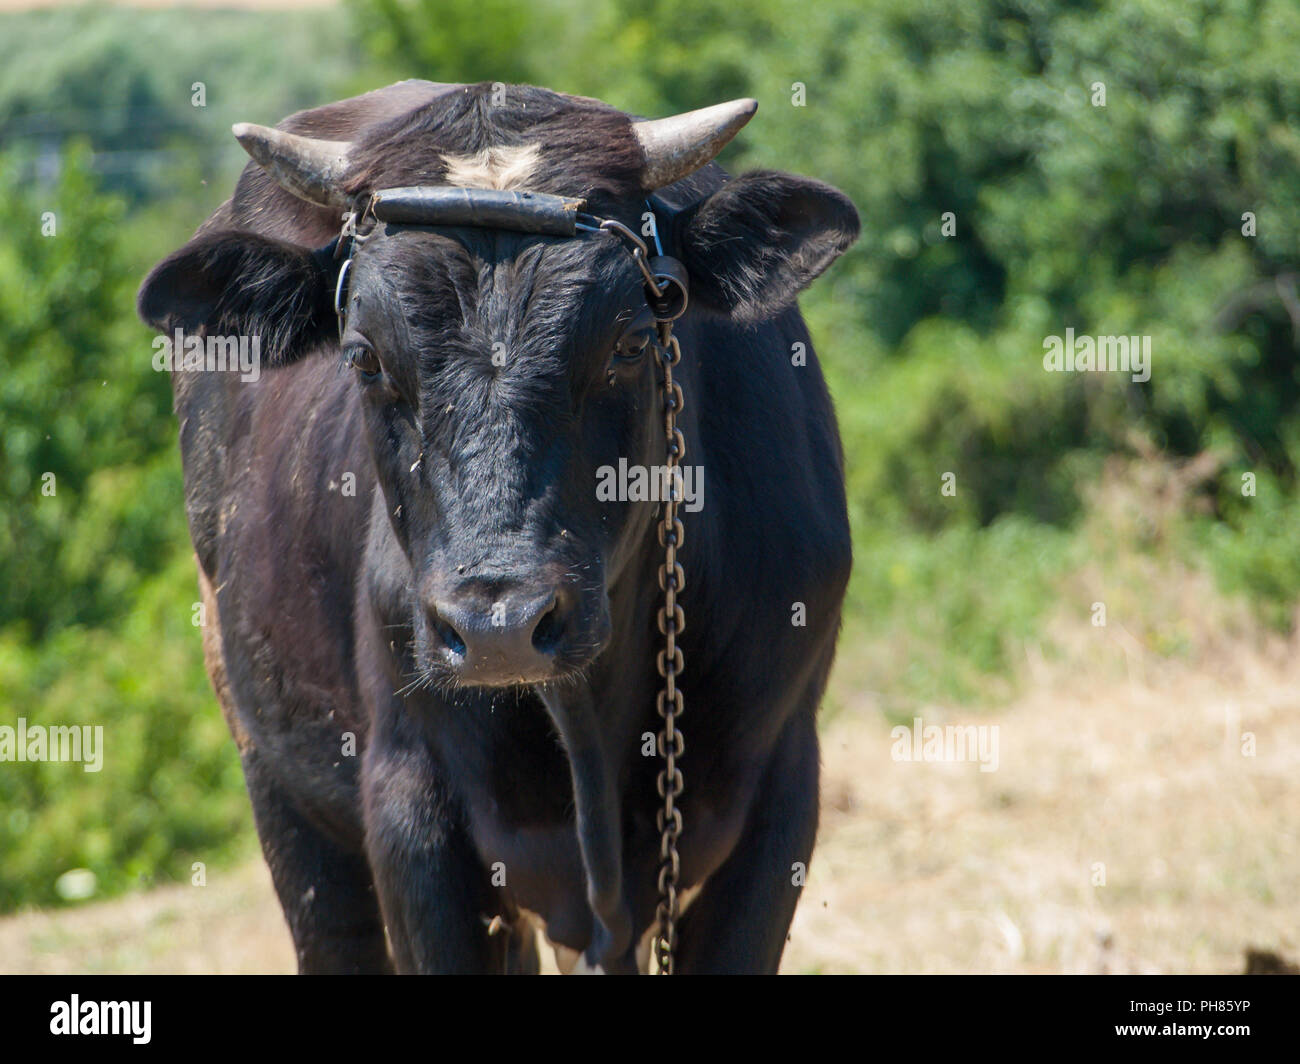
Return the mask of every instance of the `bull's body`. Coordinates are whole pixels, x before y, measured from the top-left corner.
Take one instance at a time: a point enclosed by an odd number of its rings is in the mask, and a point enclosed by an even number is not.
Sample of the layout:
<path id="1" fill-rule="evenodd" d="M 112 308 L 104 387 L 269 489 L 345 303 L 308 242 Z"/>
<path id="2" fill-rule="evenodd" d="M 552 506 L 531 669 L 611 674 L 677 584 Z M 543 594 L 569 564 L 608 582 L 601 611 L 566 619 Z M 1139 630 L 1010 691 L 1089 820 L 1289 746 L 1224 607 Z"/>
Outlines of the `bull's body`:
<path id="1" fill-rule="evenodd" d="M 394 538 L 365 437 L 357 390 L 327 339 L 321 353 L 267 372 L 252 386 L 232 374 L 174 373 L 189 522 L 208 610 L 205 646 L 210 674 L 239 749 L 262 843 L 304 971 L 468 971 L 536 969 L 530 920 L 541 919 L 551 941 L 611 970 L 628 970 L 654 926 L 659 840 L 655 825 L 657 756 L 646 756 L 646 734 L 657 732 L 659 565 L 654 503 L 638 506 L 626 556 L 609 561 L 609 643 L 587 670 L 585 689 L 553 697 L 586 700 L 599 736 L 590 749 L 567 749 L 535 688 L 409 687 L 402 654 L 410 644 L 413 574 Z M 802 320 L 793 306 L 754 326 L 694 306 L 675 327 L 685 356 L 677 372 L 685 397 L 686 462 L 705 469 L 704 506 L 684 515 L 685 735 L 681 884 L 692 900 L 679 924 L 679 971 L 775 971 L 818 825 L 818 755 L 815 715 L 830 668 L 850 559 L 840 448 L 831 405 Z M 250 165 L 234 195 L 203 228 L 250 230 L 312 248 L 337 235 L 338 215 L 289 197 Z M 406 84 L 293 117 L 287 129 L 342 141 L 433 96 L 428 83 Z M 588 798 L 609 820 L 614 855 L 582 851 L 575 825 L 575 758 L 601 761 L 601 792 Z M 723 184 L 724 174 L 712 167 L 660 193 L 660 210 L 670 213 Z M 618 876 L 592 897 L 593 862 Z"/>

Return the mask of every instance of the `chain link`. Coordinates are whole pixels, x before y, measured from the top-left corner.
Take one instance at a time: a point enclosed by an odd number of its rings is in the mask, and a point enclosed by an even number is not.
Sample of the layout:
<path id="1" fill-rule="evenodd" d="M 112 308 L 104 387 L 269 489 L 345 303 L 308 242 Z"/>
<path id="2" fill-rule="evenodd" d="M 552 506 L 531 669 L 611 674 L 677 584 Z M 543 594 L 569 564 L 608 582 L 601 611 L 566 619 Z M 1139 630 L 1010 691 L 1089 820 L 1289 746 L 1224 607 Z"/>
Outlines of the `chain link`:
<path id="1" fill-rule="evenodd" d="M 667 448 L 667 482 L 669 488 L 658 529 L 659 542 L 664 551 L 664 563 L 657 574 L 664 601 L 658 613 L 658 628 L 665 642 L 657 657 L 657 670 L 664 683 L 657 697 L 656 708 L 662 723 L 656 745 L 663 764 L 657 779 L 657 792 L 663 803 L 655 818 L 660 836 L 660 861 L 658 877 L 657 936 L 654 944 L 659 974 L 673 975 L 679 905 L 678 886 L 680 867 L 678 844 L 683 825 L 679 800 L 685 783 L 678 762 L 685 750 L 685 740 L 676 723 L 684 710 L 683 696 L 676 683 L 684 668 L 684 659 L 677 640 L 685 628 L 685 613 L 677 598 L 685 585 L 685 574 L 677 555 L 684 541 L 684 529 L 678 513 L 682 483 L 678 469 L 687 449 L 677 419 L 684 405 L 680 387 L 673 379 L 673 370 L 682 356 L 669 320 L 658 323 L 657 352 L 663 367 L 662 387 Z"/>

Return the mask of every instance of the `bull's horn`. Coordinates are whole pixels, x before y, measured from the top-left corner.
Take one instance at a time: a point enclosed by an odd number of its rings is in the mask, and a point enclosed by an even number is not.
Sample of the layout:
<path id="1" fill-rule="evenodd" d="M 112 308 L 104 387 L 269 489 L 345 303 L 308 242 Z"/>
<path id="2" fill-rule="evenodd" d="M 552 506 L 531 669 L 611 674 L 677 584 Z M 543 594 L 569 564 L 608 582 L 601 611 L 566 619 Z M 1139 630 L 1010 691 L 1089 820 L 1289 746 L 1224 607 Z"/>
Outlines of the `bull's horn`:
<path id="1" fill-rule="evenodd" d="M 349 207 L 349 200 L 341 188 L 341 180 L 348 167 L 349 142 L 315 139 L 251 123 L 238 123 L 232 127 L 232 132 L 251 157 L 282 187 L 302 199 L 322 206 L 344 208 Z"/>
<path id="2" fill-rule="evenodd" d="M 641 185 L 647 190 L 662 188 L 683 178 L 709 163 L 749 120 L 757 110 L 757 101 L 751 98 L 743 98 L 661 119 L 634 122 L 633 129 L 647 158 Z"/>

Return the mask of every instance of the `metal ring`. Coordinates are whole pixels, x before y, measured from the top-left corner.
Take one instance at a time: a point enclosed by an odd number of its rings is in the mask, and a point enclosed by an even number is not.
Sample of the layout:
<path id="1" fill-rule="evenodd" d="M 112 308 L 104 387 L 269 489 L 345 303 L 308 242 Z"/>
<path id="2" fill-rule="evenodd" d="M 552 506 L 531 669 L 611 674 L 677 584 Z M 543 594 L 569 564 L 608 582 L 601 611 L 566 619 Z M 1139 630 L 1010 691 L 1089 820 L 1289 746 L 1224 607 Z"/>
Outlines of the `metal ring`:
<path id="1" fill-rule="evenodd" d="M 346 313 L 341 304 L 344 297 L 344 287 L 353 259 L 349 257 L 341 266 L 336 283 L 334 298 L 334 308 L 338 322 L 340 340 L 345 332 L 346 322 Z"/>
<path id="2" fill-rule="evenodd" d="M 649 258 L 648 249 L 644 241 L 626 225 L 614 219 L 601 219 L 599 228 L 611 231 L 630 240 L 641 252 L 644 257 Z"/>

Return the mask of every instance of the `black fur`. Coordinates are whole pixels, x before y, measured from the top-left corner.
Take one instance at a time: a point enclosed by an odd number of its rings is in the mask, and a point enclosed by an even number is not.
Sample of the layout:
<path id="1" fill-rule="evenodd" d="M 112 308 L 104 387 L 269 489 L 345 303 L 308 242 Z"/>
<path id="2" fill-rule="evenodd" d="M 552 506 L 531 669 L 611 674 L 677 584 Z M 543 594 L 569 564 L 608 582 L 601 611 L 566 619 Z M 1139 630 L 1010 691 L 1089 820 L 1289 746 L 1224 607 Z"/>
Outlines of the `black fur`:
<path id="1" fill-rule="evenodd" d="M 752 171 L 729 182 L 711 197 L 687 210 L 680 221 L 684 255 L 696 297 L 741 322 L 756 321 L 786 306 L 858 238 L 858 213 L 845 195 L 825 183 L 771 171 Z"/>
<path id="2" fill-rule="evenodd" d="M 261 838 L 305 971 L 387 970 L 381 914 L 398 972 L 536 970 L 523 909 L 542 915 L 550 937 L 610 971 L 633 971 L 635 944 L 653 923 L 657 861 L 655 758 L 643 756 L 644 735 L 656 731 L 658 566 L 654 503 L 598 501 L 594 483 L 601 464 L 662 464 L 665 445 L 655 367 L 633 341 L 648 321 L 640 277 L 620 241 L 607 233 L 560 239 L 482 230 L 376 227 L 354 258 L 344 353 L 370 376 L 341 366 L 332 313 L 336 217 L 291 199 L 250 165 L 229 202 L 144 282 L 139 309 L 150 325 L 255 332 L 275 338 L 276 369 L 251 386 L 217 374 L 174 373 L 191 533 L 211 606 L 208 666 L 242 755 Z M 768 172 L 727 180 L 715 166 L 653 196 L 667 248 L 691 267 L 692 307 L 679 324 L 687 463 L 704 467 L 704 507 L 685 516 L 685 777 L 682 887 L 703 887 L 680 924 L 681 971 L 775 971 L 798 896 L 793 865 L 809 861 L 816 829 L 818 765 L 815 716 L 831 661 L 851 558 L 839 441 L 824 382 L 793 299 L 857 234 L 856 213 L 840 193 L 814 181 Z M 605 105 L 516 85 L 490 104 L 491 85 L 452 87 L 409 82 L 286 120 L 297 133 L 355 140 L 352 191 L 438 178 L 441 153 L 536 141 L 546 147 L 536 190 L 594 197 L 599 211 L 640 227 L 640 154 L 628 118 Z M 553 595 L 544 659 L 523 682 L 458 666 L 450 615 L 470 633 L 491 604 L 514 617 L 538 593 Z M 791 364 L 794 343 L 807 347 L 807 365 Z"/>
<path id="3" fill-rule="evenodd" d="M 159 264 L 139 293 L 137 310 L 143 321 L 167 335 L 177 330 L 260 337 L 263 351 L 274 354 L 278 365 L 292 360 L 323 340 L 336 328 L 332 302 L 332 281 L 336 241 L 315 252 L 253 233 L 221 231 L 198 237 Z"/>

